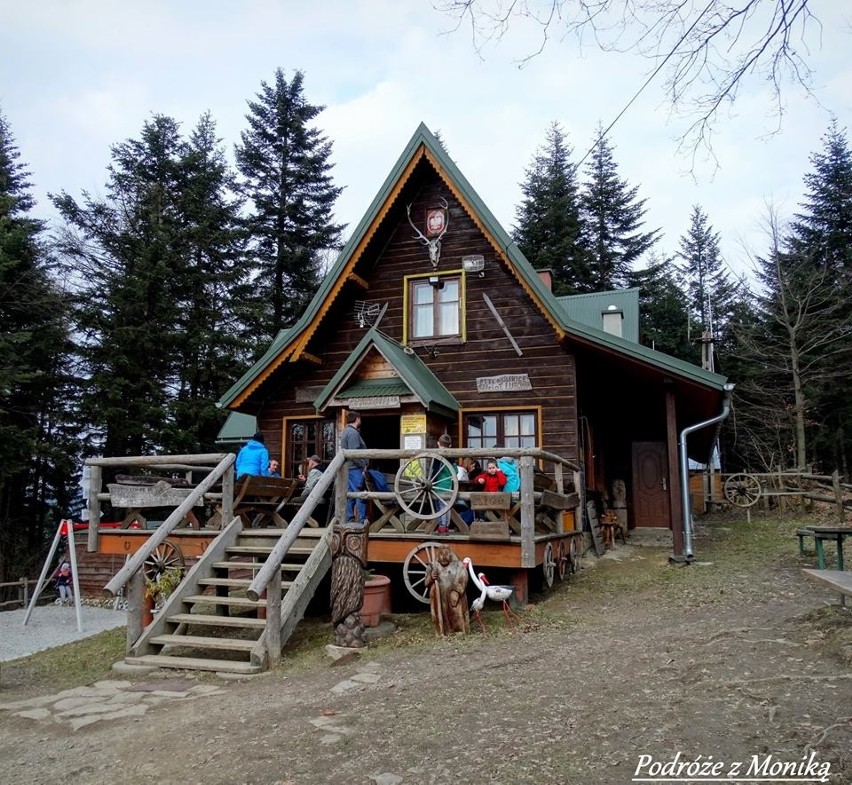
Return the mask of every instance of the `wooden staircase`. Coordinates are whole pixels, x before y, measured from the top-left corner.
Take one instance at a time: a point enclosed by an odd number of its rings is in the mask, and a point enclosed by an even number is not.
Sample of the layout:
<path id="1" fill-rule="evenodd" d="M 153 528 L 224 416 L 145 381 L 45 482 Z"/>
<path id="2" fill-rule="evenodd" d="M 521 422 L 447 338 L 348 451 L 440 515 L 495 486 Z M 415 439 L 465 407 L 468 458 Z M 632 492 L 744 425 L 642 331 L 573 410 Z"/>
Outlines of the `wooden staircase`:
<path id="1" fill-rule="evenodd" d="M 126 663 L 161 667 L 247 674 L 259 673 L 268 667 L 267 637 L 274 641 L 276 635 L 266 627 L 266 599 L 250 600 L 244 592 L 285 530 L 279 529 L 244 529 L 240 518 L 235 518 L 210 545 L 204 555 L 192 568 L 154 620 L 131 647 L 125 659 Z M 303 616 L 307 605 L 331 563 L 329 545 L 330 529 L 304 527 L 288 551 L 280 569 L 282 592 L 280 642 L 282 647 Z"/>

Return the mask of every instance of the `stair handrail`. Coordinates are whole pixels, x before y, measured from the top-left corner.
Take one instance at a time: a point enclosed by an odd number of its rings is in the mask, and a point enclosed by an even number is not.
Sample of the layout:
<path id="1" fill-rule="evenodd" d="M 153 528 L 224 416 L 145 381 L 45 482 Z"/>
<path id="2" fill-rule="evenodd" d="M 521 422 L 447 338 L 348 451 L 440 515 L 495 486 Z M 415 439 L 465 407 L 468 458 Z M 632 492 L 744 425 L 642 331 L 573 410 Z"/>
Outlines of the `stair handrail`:
<path id="1" fill-rule="evenodd" d="M 346 457 L 342 451 L 337 453 L 303 503 L 300 509 L 292 519 L 254 578 L 246 593 L 249 599 L 256 601 L 260 598 L 273 576 L 277 576 L 282 562 L 289 549 L 296 540 L 317 503 L 321 500 L 326 491 L 335 479 L 336 474 L 342 467 Z"/>
<path id="2" fill-rule="evenodd" d="M 104 588 L 104 592 L 114 597 L 118 592 L 143 565 L 145 561 L 158 546 L 163 543 L 171 533 L 209 489 L 232 468 L 236 458 L 234 454 L 230 453 L 224 456 L 217 465 L 187 496 L 184 500 L 153 533 L 142 547 L 136 552 L 107 584 Z"/>

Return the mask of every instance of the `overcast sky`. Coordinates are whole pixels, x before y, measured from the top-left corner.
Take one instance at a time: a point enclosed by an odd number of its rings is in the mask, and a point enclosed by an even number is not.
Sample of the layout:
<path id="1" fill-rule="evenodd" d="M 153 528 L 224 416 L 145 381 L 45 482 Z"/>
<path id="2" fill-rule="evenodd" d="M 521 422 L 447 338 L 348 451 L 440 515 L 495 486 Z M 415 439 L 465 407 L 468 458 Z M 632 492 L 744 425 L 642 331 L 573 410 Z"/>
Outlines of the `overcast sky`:
<path id="1" fill-rule="evenodd" d="M 649 70 L 649 62 L 628 54 L 603 54 L 589 44 L 580 49 L 574 39 L 551 39 L 543 52 L 520 69 L 517 61 L 539 47 L 536 29 L 517 21 L 503 40 L 476 54 L 467 29 L 452 33 L 453 22 L 425 0 L 112 0 L 0 0 L 0 105 L 32 174 L 39 215 L 51 213 L 46 193 L 103 193 L 110 145 L 137 136 L 152 112 L 173 116 L 189 131 L 203 112 L 209 110 L 230 153 L 245 125 L 246 101 L 255 97 L 262 81 L 273 83 L 275 68 L 304 71 L 306 99 L 327 107 L 317 121 L 333 142 L 334 179 L 345 190 L 338 202 L 338 219 L 354 228 L 420 121 L 441 134 L 457 165 L 507 230 L 511 230 L 524 173 L 552 120 L 562 124 L 578 160 L 588 150 L 598 124 L 609 125 L 641 85 Z M 660 250 L 673 253 L 688 226 L 691 205 L 700 204 L 722 237 L 725 260 L 737 272 L 747 269 L 745 246 L 762 251 L 761 219 L 768 199 L 790 215 L 802 195 L 802 179 L 833 113 L 843 129 L 852 125 L 852 4 L 847 0 L 815 0 L 811 4 L 823 27 L 812 26 L 806 41 L 816 98 L 796 86 L 785 87 L 785 111 L 779 133 L 765 84 L 748 83 L 734 106 L 726 110 L 713 144 L 718 165 L 679 154 L 677 140 L 685 121 L 671 115 L 660 87 L 651 86 L 619 121 L 610 134 L 621 175 L 647 199 L 647 227 L 664 230 Z"/>

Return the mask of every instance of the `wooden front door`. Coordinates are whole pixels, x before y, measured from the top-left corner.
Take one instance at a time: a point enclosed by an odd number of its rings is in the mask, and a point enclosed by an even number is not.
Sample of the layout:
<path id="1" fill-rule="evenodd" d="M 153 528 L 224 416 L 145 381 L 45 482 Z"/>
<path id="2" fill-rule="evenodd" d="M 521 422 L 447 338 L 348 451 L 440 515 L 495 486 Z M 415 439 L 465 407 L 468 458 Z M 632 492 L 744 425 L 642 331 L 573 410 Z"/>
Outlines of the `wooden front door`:
<path id="1" fill-rule="evenodd" d="M 671 517 L 668 487 L 668 469 L 666 445 L 662 442 L 634 442 L 632 446 L 634 520 L 636 526 L 661 527 L 671 528 Z"/>

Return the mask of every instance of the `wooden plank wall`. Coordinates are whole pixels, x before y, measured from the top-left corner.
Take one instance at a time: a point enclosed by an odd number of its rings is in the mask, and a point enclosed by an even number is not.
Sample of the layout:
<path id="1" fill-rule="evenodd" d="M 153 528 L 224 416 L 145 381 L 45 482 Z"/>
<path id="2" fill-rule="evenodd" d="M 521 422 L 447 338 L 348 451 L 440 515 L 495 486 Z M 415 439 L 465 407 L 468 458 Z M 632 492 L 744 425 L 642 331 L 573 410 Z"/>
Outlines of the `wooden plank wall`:
<path id="1" fill-rule="evenodd" d="M 464 255 L 481 254 L 485 257 L 485 277 L 469 273 L 466 278 L 466 343 L 456 346 L 438 345 L 434 358 L 423 348 L 415 349 L 420 357 L 455 396 L 463 408 L 542 407 L 542 447 L 577 461 L 575 365 L 573 356 L 559 346 L 552 327 L 539 311 L 464 209 L 438 177 L 432 175 L 411 199 L 411 216 L 423 218 L 426 208 L 438 205 L 441 197 L 449 201 L 449 229 L 443 240 L 437 274 L 460 269 Z M 271 436 L 266 441 L 272 455 L 281 455 L 281 421 L 284 416 L 315 416 L 310 403 L 295 402 L 295 386 L 321 386 L 327 384 L 366 332 L 358 328 L 354 316 L 354 299 L 389 305 L 380 326 L 384 333 L 401 342 L 403 336 L 404 276 L 433 271 L 426 248 L 416 239 L 403 211 L 379 255 L 364 260 L 356 272 L 370 283 L 366 293 L 352 284 L 331 310 L 309 346 L 309 351 L 323 360 L 322 368 L 304 363 L 284 365 L 285 377 L 278 377 L 260 415 L 261 428 Z M 529 391 L 479 393 L 476 388 L 476 376 L 528 373 L 533 389 Z M 482 298 L 487 293 L 524 354 L 520 358 Z"/>

